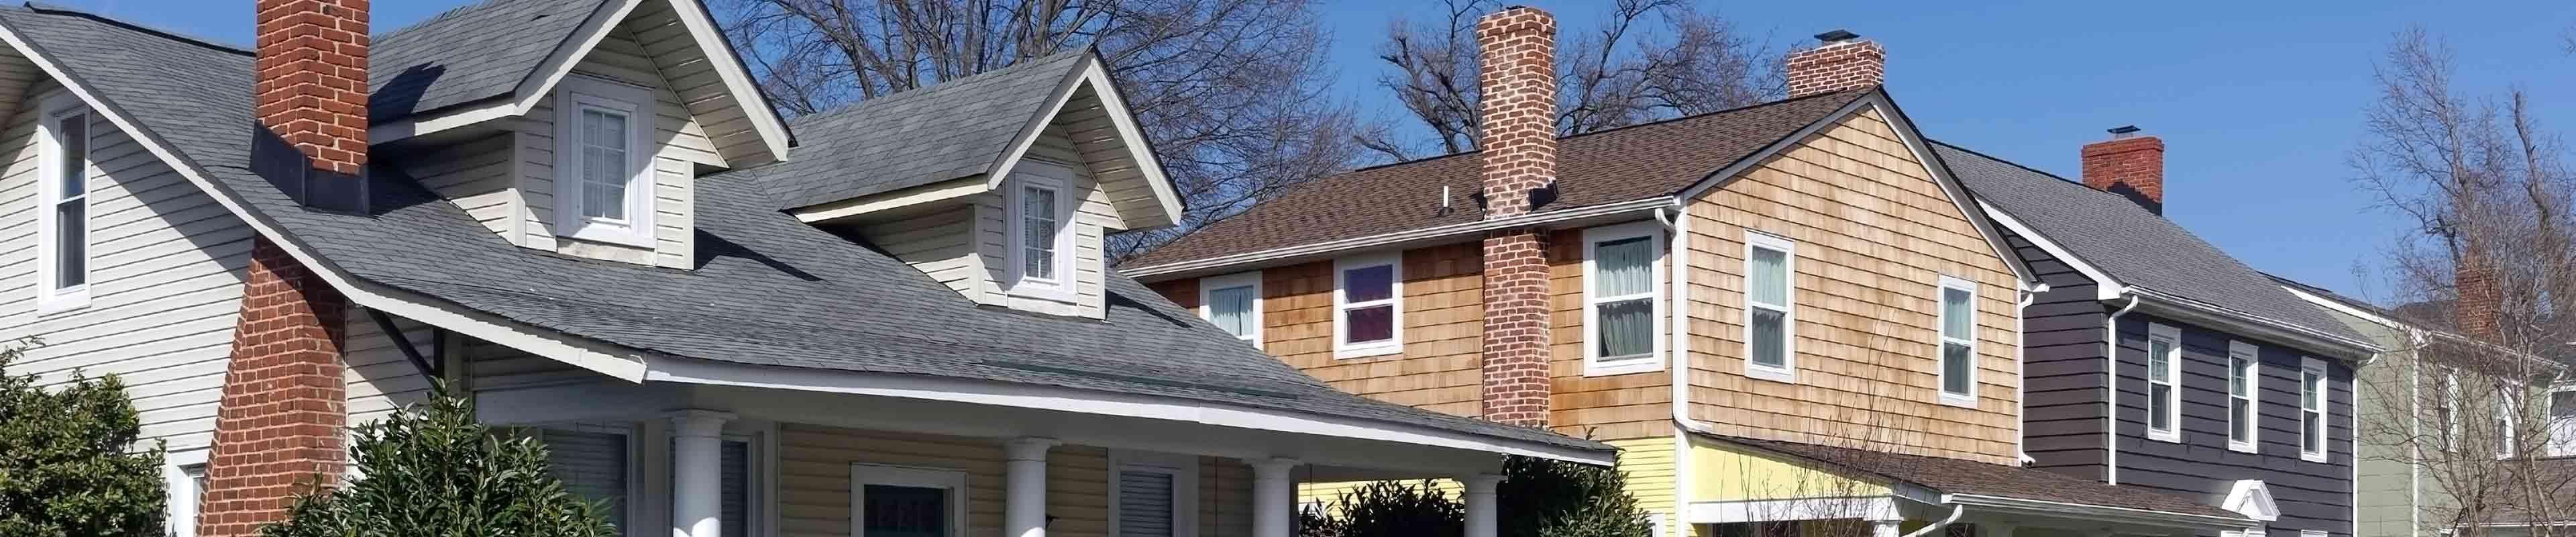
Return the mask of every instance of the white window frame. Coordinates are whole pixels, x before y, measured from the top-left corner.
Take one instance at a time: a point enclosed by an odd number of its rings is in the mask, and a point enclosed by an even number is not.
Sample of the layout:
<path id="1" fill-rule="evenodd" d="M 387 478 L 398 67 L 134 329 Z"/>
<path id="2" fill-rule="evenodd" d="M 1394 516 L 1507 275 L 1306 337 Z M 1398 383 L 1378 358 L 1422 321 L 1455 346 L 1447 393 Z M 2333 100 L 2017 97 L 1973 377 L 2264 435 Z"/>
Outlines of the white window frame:
<path id="1" fill-rule="evenodd" d="M 657 434 L 638 423 L 620 422 L 559 422 L 519 425 L 542 442 L 545 432 L 554 431 L 620 435 L 624 439 L 625 453 L 623 457 L 625 520 L 615 522 L 622 535 L 643 535 L 642 530 L 652 528 L 669 518 L 653 511 L 645 501 L 656 492 L 669 493 L 667 484 L 657 488 L 646 482 L 648 475 L 645 468 L 655 462 L 668 463 L 670 439 L 667 430 Z M 647 442 L 659 441 L 664 446 L 655 460 L 648 460 Z"/>
<path id="2" fill-rule="evenodd" d="M 2155 384 L 2153 371 L 2148 371 L 2144 377 L 2147 383 L 2145 395 L 2150 399 L 2144 409 L 2151 414 L 2147 420 L 2147 437 L 2152 440 L 2176 443 L 2181 442 L 2182 416 L 2179 410 L 2183 388 L 2182 382 L 2181 365 L 2185 358 L 2179 329 L 2169 325 L 2150 323 L 2149 339 L 2146 349 L 2150 353 L 2144 365 L 2153 368 L 2155 358 L 2152 354 L 2158 341 L 2164 342 L 2170 355 L 2165 358 L 2167 385 L 2171 387 L 2166 393 L 2161 408 L 2166 414 L 2168 428 L 2159 430 L 2154 427 L 2154 414 L 2159 408 L 2153 388 Z"/>
<path id="3" fill-rule="evenodd" d="M 1014 295 L 1064 301 L 1073 300 L 1075 280 L 1075 207 L 1081 203 L 1082 196 L 1071 188 L 1076 182 L 1073 171 L 1057 166 L 1035 162 L 1022 165 L 1007 183 L 1004 197 L 1008 249 L 1005 256 L 1010 293 Z M 1055 196 L 1053 219 L 1058 229 L 1050 236 L 1054 254 L 1052 278 L 1036 278 L 1026 273 L 1025 258 L 1028 246 L 1025 201 L 1027 188 L 1045 189 Z"/>
<path id="4" fill-rule="evenodd" d="M 1936 388 L 1939 403 L 1946 405 L 1973 408 L 1978 406 L 1979 377 L 1978 370 L 1979 353 L 1975 332 L 1978 326 L 1976 322 L 1978 286 L 1975 282 L 1948 275 L 1940 275 L 1935 289 L 1933 304 L 1936 315 L 1935 331 L 1934 362 L 1936 369 Z M 1954 289 L 1968 293 L 1968 304 L 1971 336 L 1963 340 L 1950 337 L 1946 332 L 1948 312 L 1946 305 L 1947 292 Z M 1952 342 L 1967 346 L 1967 392 L 1957 393 L 1948 391 L 1949 372 L 1946 366 L 1946 346 Z"/>
<path id="5" fill-rule="evenodd" d="M 2520 453 L 2523 421 L 2521 416 L 2528 408 L 2522 403 L 2527 397 L 2526 387 L 2522 383 L 2509 380 L 2499 382 L 2499 407 L 2497 417 L 2499 430 L 2497 450 L 2494 456 L 2499 460 L 2513 459 Z"/>
<path id="6" fill-rule="evenodd" d="M 2231 391 L 2226 394 L 2228 401 L 2228 446 L 2231 451 L 2250 453 L 2258 453 L 2260 440 L 2260 394 L 2261 362 L 2258 346 L 2241 341 L 2230 341 L 2228 372 Z M 2247 437 L 2241 441 L 2235 438 L 2233 433 L 2236 422 L 2240 417 L 2247 420 Z M 2233 394 L 2234 377 L 2240 374 L 2244 376 L 2245 395 Z M 2246 399 L 2246 416 L 2237 416 L 2233 404 L 2236 399 Z M 2238 358 L 2244 358 L 2246 366 L 2240 370 L 2233 362 Z"/>
<path id="7" fill-rule="evenodd" d="M 851 467 L 850 512 L 850 536 L 865 537 L 864 526 L 865 486 L 877 485 L 943 489 L 948 491 L 949 524 L 947 537 L 962 537 L 965 533 L 967 492 L 965 472 L 961 470 L 897 466 L 855 463 Z"/>
<path id="8" fill-rule="evenodd" d="M 2300 443 L 2301 459 L 2313 462 L 2327 462 L 2331 449 L 2331 415 L 2330 400 L 2331 380 L 2330 371 L 2322 360 L 2312 357 L 2302 357 L 2300 392 L 2301 434 Z M 2319 424 L 2316 431 L 2319 438 L 2312 439 L 2308 437 L 2308 430 L 2304 422 L 2310 412 L 2316 412 Z M 2315 388 L 2311 392 L 2308 381 L 2304 377 L 2308 374 L 2315 374 L 2317 379 Z M 2317 448 L 2313 451 L 2309 448 L 2313 445 Z"/>
<path id="9" fill-rule="evenodd" d="M 1121 516 L 1122 474 L 1129 472 L 1161 473 L 1170 476 L 1173 482 L 1172 499 L 1173 506 L 1172 523 L 1175 537 L 1196 537 L 1198 528 L 1198 515 L 1201 507 L 1198 499 L 1199 462 L 1196 456 L 1172 454 L 1119 451 L 1111 453 L 1111 473 L 1108 477 L 1108 536 L 1120 535 Z"/>
<path id="10" fill-rule="evenodd" d="M 97 125 L 85 103 L 67 91 L 55 90 L 39 100 L 43 111 L 37 138 L 39 146 L 37 246 L 36 250 L 37 306 L 38 313 L 51 313 L 83 308 L 89 305 L 90 289 L 95 275 L 96 245 L 94 190 L 99 178 L 90 156 L 96 152 Z M 60 242 L 57 206 L 66 202 L 56 181 L 65 173 L 62 164 L 64 147 L 56 127 L 63 119 L 82 118 L 86 140 L 81 160 L 84 164 L 82 196 L 69 202 L 82 204 L 83 254 L 81 285 L 63 285 L 64 275 L 59 273 Z"/>
<path id="11" fill-rule="evenodd" d="M 1337 259 L 1334 268 L 1334 282 L 1333 339 L 1336 358 L 1349 358 L 1395 354 L 1401 354 L 1404 340 L 1403 268 L 1400 251 L 1368 254 Z M 1347 311 L 1356 307 L 1370 307 L 1383 304 L 1392 306 L 1390 338 L 1382 342 L 1367 342 L 1358 344 L 1348 341 L 1349 327 Z M 1387 299 L 1354 303 L 1348 300 L 1346 276 L 1349 270 L 1366 268 L 1381 265 L 1390 266 L 1390 295 Z"/>
<path id="12" fill-rule="evenodd" d="M 165 488 L 168 493 L 165 505 L 165 534 L 171 537 L 196 537 L 200 505 L 205 491 L 198 481 L 205 478 L 210 449 L 198 449 L 182 452 L 172 452 L 167 455 L 164 468 Z"/>
<path id="13" fill-rule="evenodd" d="M 1797 261 L 1795 242 L 1783 236 L 1746 229 L 1740 270 L 1744 283 L 1740 297 L 1743 302 L 1740 337 L 1744 350 L 1745 375 L 1752 378 L 1790 383 L 1796 383 L 1797 359 L 1796 336 L 1798 294 L 1796 289 Z M 1753 253 L 1758 248 L 1782 252 L 1784 261 L 1785 304 L 1761 305 L 1754 304 L 1751 281 Z M 1752 347 L 1754 310 L 1758 307 L 1782 312 L 1782 364 L 1776 368 L 1755 363 L 1751 352 Z"/>
<path id="14" fill-rule="evenodd" d="M 648 248 L 654 247 L 655 156 L 659 148 L 652 142 L 659 118 L 651 91 L 643 87 L 577 74 L 563 78 L 555 94 L 555 164 L 552 172 L 556 235 L 577 239 Z M 623 221 L 595 220 L 584 216 L 581 189 L 584 174 L 580 133 L 581 113 L 586 110 L 601 110 L 627 116 L 627 158 L 629 167 L 624 203 L 627 216 Z"/>
<path id="15" fill-rule="evenodd" d="M 2441 428 L 2438 450 L 2445 453 L 2453 453 L 2464 434 L 2463 425 L 2465 421 L 2460 413 L 2459 402 L 2460 389 L 2457 368 L 2441 365 L 2439 383 L 2441 408 L 2436 425 Z"/>
<path id="16" fill-rule="evenodd" d="M 1588 228 L 1583 231 L 1584 246 L 1582 267 L 1584 283 L 1583 340 L 1585 376 L 1597 376 L 1663 371 L 1668 353 L 1664 325 L 1667 309 L 1662 293 L 1666 278 L 1662 225 L 1648 221 Z M 1598 305 L 1605 302 L 1642 299 L 1650 300 L 1652 319 L 1649 324 L 1653 327 L 1652 348 L 1647 354 L 1615 357 L 1600 357 Z M 1597 246 L 1605 242 L 1643 237 L 1653 253 L 1649 262 L 1653 283 L 1645 293 L 1611 296 L 1603 296 L 1596 291 L 1595 283 L 1599 281 Z"/>
<path id="17" fill-rule="evenodd" d="M 1263 348 L 1263 316 L 1264 302 L 1261 270 L 1243 272 L 1202 278 L 1199 282 L 1199 314 L 1204 319 L 1213 321 L 1213 291 L 1247 286 L 1252 294 L 1248 316 L 1251 325 L 1248 333 L 1237 335 L 1238 339 L 1244 340 L 1257 348 Z"/>

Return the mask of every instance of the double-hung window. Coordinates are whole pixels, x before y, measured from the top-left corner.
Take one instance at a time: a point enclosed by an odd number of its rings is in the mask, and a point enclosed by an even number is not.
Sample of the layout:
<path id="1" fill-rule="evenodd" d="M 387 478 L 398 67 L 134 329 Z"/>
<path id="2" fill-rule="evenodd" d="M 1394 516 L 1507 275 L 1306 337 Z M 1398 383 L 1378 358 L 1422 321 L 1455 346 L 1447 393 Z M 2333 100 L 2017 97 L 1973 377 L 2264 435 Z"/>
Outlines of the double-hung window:
<path id="1" fill-rule="evenodd" d="M 1746 374 L 1751 377 L 1787 382 L 1795 382 L 1795 244 L 1783 237 L 1745 230 L 1745 287 L 1744 291 L 1745 319 Z"/>
<path id="2" fill-rule="evenodd" d="M 2301 455 L 2304 460 L 2323 462 L 2328 459 L 2327 437 L 2328 433 L 2328 385 L 2328 371 L 2324 362 L 2315 358 L 2303 358 L 2300 379 Z"/>
<path id="3" fill-rule="evenodd" d="M 2257 347 L 2240 341 L 2231 341 L 2228 366 L 2228 398 L 2229 448 L 2235 451 L 2252 453 L 2258 451 L 2259 421 L 2259 395 L 2260 361 Z"/>
<path id="4" fill-rule="evenodd" d="M 1334 316 L 1336 357 L 1352 357 L 1401 353 L 1402 329 L 1401 285 L 1402 275 L 1399 251 L 1340 259 L 1336 263 L 1336 283 Z"/>
<path id="5" fill-rule="evenodd" d="M 2497 414 L 2498 442 L 2495 456 L 2499 459 L 2513 458 L 2520 454 L 2521 429 L 2523 424 L 2523 387 L 2517 383 L 2509 382 L 2498 382 L 2498 410 Z"/>
<path id="6" fill-rule="evenodd" d="M 852 537 L 962 537 L 965 533 L 965 504 L 966 476 L 964 471 L 858 464 L 852 464 Z"/>
<path id="7" fill-rule="evenodd" d="M 534 431 L 540 441 L 547 446 L 548 470 L 565 485 L 566 492 L 585 500 L 602 504 L 604 517 L 624 536 L 637 533 L 624 531 L 631 525 L 627 515 L 631 507 L 629 499 L 635 491 L 636 473 L 632 461 L 635 450 L 630 445 L 631 427 L 568 426 Z"/>
<path id="8" fill-rule="evenodd" d="M 1257 348 L 1261 346 L 1262 313 L 1261 308 L 1261 271 L 1254 271 L 1200 279 L 1200 312 L 1202 316 L 1220 328 L 1252 344 Z"/>
<path id="9" fill-rule="evenodd" d="M 2436 384 L 2434 397 L 2437 402 L 2435 421 L 2438 428 L 2439 449 L 2444 452 L 2454 452 L 2462 435 L 2462 420 L 2459 415 L 2459 398 L 2461 394 L 2457 371 L 2444 365 L 2439 370 L 2440 377 Z"/>
<path id="10" fill-rule="evenodd" d="M 40 125 L 39 214 L 37 260 L 39 312 L 49 312 L 78 308 L 88 304 L 90 272 L 90 193 L 92 170 L 89 152 L 92 144 L 91 117 L 85 104 L 67 92 L 57 92 L 41 100 L 45 112 Z"/>
<path id="11" fill-rule="evenodd" d="M 1972 407 L 1977 406 L 1976 328 L 1975 282 L 1946 275 L 1940 277 L 1938 286 L 1939 362 L 1940 403 Z"/>
<path id="12" fill-rule="evenodd" d="M 1122 453 L 1112 455 L 1115 470 L 1110 489 L 1110 536 L 1115 537 L 1192 537 L 1196 535 L 1199 506 L 1197 496 L 1198 462 L 1195 456 Z"/>
<path id="13" fill-rule="evenodd" d="M 1073 285 L 1074 233 L 1070 231 L 1074 205 L 1079 198 L 1068 188 L 1074 174 L 1069 169 L 1038 163 L 1026 163 L 1012 178 L 1006 194 L 1008 226 L 1010 231 L 1008 268 L 1012 283 L 1010 290 L 1015 294 L 1062 300 L 1070 299 Z"/>
<path id="14" fill-rule="evenodd" d="M 1660 317 L 1659 286 L 1661 279 L 1661 228 L 1652 221 L 1585 229 L 1585 374 L 1589 375 L 1611 375 L 1660 370 L 1662 366 L 1657 326 Z"/>
<path id="15" fill-rule="evenodd" d="M 2167 325 L 2151 324 L 2147 358 L 2148 398 L 2148 435 L 2150 439 L 2172 442 L 2180 442 L 2180 367 L 2182 359 L 2179 329 Z"/>
<path id="16" fill-rule="evenodd" d="M 646 88 L 579 75 L 567 77 L 556 93 L 554 193 L 558 234 L 577 239 L 652 248 L 653 244 L 653 133 L 656 114 L 650 92 Z"/>

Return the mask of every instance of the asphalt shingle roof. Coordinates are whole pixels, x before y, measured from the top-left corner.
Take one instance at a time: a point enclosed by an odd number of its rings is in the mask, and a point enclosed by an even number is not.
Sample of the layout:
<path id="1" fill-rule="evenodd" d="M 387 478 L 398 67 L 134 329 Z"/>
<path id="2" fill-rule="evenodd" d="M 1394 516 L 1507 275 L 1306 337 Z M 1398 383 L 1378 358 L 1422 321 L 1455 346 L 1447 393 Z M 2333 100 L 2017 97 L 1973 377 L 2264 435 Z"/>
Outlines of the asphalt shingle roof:
<path id="1" fill-rule="evenodd" d="M 1370 400 L 1338 391 L 1241 342 L 1126 277 L 1108 276 L 1106 320 L 1047 317 L 978 306 L 876 248 L 805 225 L 780 212 L 760 186 L 735 173 L 701 177 L 696 188 L 697 268 L 678 270 L 560 256 L 513 246 L 392 168 L 377 166 L 373 215 L 348 215 L 307 210 L 251 170 L 251 58 L 238 50 L 208 46 L 70 11 L 0 9 L 0 21 L 68 71 L 74 79 L 208 174 L 208 180 L 350 275 L 539 327 L 658 355 L 740 363 L 1040 384 L 1184 399 L 1214 404 L 1357 418 L 1578 449 L 1608 451 L 1604 444 Z M 379 164 L 401 155 L 376 155 Z"/>
<path id="2" fill-rule="evenodd" d="M 847 108 L 800 117 L 791 123 L 791 130 L 801 133 L 795 159 L 787 163 L 734 172 L 760 184 L 777 200 L 777 208 L 789 209 L 837 201 L 987 173 L 1007 153 L 1013 140 L 1048 106 L 1056 88 L 1094 57 L 1088 48 L 1023 60 L 1008 67 L 913 91 L 869 99 Z"/>
<path id="3" fill-rule="evenodd" d="M 1936 141 L 1934 151 L 1953 173 L 1973 193 L 2121 283 L 2141 287 L 2357 341 L 2370 339 L 2279 287 L 2271 278 L 2253 269 L 2170 220 L 2117 195 L 2100 191 L 2050 174 Z"/>
<path id="4" fill-rule="evenodd" d="M 416 114 L 507 95 L 567 40 L 588 16 L 605 4 L 605 0 L 488 0 L 460 7 L 404 28 L 374 36 L 370 48 L 370 120 L 376 123 Z"/>
<path id="5" fill-rule="evenodd" d="M 2242 518 L 2239 514 L 2175 495 L 2117 486 L 2038 469 L 1940 457 L 1901 454 L 1822 445 L 1719 436 L 1724 441 L 1774 451 L 1930 488 L 1943 493 L 1991 496 L 2070 503 L 2202 516 Z"/>
<path id="6" fill-rule="evenodd" d="M 1141 267 L 1482 220 L 1467 195 L 1481 191 L 1481 153 L 1470 152 L 1358 170 L 1320 179 L 1290 189 L 1235 216 L 1204 227 L 1126 262 L 1122 266 Z M 1540 210 L 1550 211 L 1630 201 L 1671 194 L 1819 120 L 1875 90 L 1822 94 L 1654 123 L 1560 138 L 1557 182 L 1560 197 Z M 1439 211 L 1444 186 L 1454 195 L 1454 204 L 1466 210 Z"/>

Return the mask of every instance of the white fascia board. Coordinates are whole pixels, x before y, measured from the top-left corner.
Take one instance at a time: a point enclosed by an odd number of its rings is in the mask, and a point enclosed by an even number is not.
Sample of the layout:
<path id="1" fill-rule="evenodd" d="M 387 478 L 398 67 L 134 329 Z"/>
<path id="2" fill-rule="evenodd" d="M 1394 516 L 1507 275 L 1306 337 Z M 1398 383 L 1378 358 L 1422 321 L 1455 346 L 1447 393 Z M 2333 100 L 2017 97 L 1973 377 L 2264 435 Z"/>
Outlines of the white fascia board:
<path id="1" fill-rule="evenodd" d="M 938 377 L 760 366 L 690 359 L 655 360 L 643 378 L 649 382 L 666 382 L 869 395 L 1199 423 L 1216 426 L 1402 443 L 1533 457 L 1604 466 L 1613 464 L 1612 453 L 1512 440 L 1397 423 L 1065 387 Z"/>
<path id="2" fill-rule="evenodd" d="M 1087 80 L 1086 71 L 1095 67 L 1099 60 L 1095 56 L 1087 55 L 1082 61 L 1085 65 L 1069 72 L 1057 85 L 1041 108 L 1031 115 L 1003 154 L 987 172 L 988 188 L 998 189 L 1022 160 L 1058 112 L 1068 103 L 1075 92 Z"/>
<path id="3" fill-rule="evenodd" d="M 572 71 L 582 57 L 600 42 L 644 0 L 619 0 L 612 2 L 604 3 L 566 40 L 518 84 L 511 94 L 517 98 L 514 115 L 524 115 L 532 111 L 538 102 L 550 94 L 555 86 Z"/>
<path id="4" fill-rule="evenodd" d="M 1965 494 L 1948 494 L 1942 498 L 1941 503 L 1967 506 L 1981 513 L 2030 515 L 2087 520 L 2123 525 L 2216 530 L 2241 529 L 2255 524 L 2249 519 L 2170 512 L 1997 496 Z"/>
<path id="5" fill-rule="evenodd" d="M 2024 238 L 2097 284 L 2096 300 L 2113 300 L 2118 298 L 2124 286 L 2107 274 L 2003 211 L 1980 199 L 1976 204 L 1991 221 Z"/>
<path id="6" fill-rule="evenodd" d="M 1288 261 L 1331 256 L 1337 252 L 1378 249 L 1386 246 L 1475 234 L 1497 229 L 1599 219 L 1620 216 L 1648 217 L 1655 209 L 1675 207 L 1672 197 L 1657 196 L 1638 200 L 1497 218 L 1277 248 L 1194 260 L 1135 267 L 1120 267 L 1118 273 L 1148 283 L 1218 272 L 1235 272 Z"/>
<path id="7" fill-rule="evenodd" d="M 2125 285 L 2121 292 L 2142 298 L 2138 305 L 2146 311 L 2207 327 L 2220 328 L 2245 335 L 2269 340 L 2344 359 L 2358 361 L 2387 350 L 2373 343 L 2327 334 L 2317 330 L 2270 318 L 2225 308 L 2143 287 Z"/>
<path id="8" fill-rule="evenodd" d="M 844 200 L 819 204 L 791 210 L 790 214 L 805 223 L 825 222 L 960 198 L 990 192 L 993 187 L 981 177 L 969 177 Z"/>
<path id="9" fill-rule="evenodd" d="M 1122 93 L 1096 56 L 1082 71 L 1082 77 L 1091 87 L 1120 136 L 1126 140 L 1125 146 L 1154 194 L 1163 213 L 1159 219 L 1140 220 L 1121 214 L 1129 229 L 1178 224 L 1184 212 L 1183 203 L 1171 183 L 1162 164 L 1150 145 L 1151 140 L 1143 135 L 1131 111 L 1124 102 Z M 1054 114 L 1048 114 L 1049 122 Z"/>
<path id="10" fill-rule="evenodd" d="M 209 179 L 204 167 L 174 151 L 166 140 L 135 122 L 121 109 L 89 89 L 87 83 L 64 70 L 41 49 L 26 41 L 15 28 L 0 20 L 0 38 L 159 159 L 303 265 L 309 268 L 350 299 L 353 305 L 379 310 L 540 356 L 544 356 L 629 381 L 639 381 L 644 373 L 643 356 L 600 343 L 577 340 L 489 315 L 452 307 L 400 290 L 353 279 L 338 267 L 312 253 L 308 247 L 282 231 L 273 221 L 249 207 L 235 191 Z"/>
<path id="11" fill-rule="evenodd" d="M 464 108 L 440 112 L 433 115 L 415 115 L 392 121 L 372 125 L 368 132 L 370 144 L 382 144 L 424 135 L 488 122 L 516 115 L 518 111 L 516 104 L 505 99 L 494 99 Z"/>
<path id="12" fill-rule="evenodd" d="M 783 162 L 789 160 L 790 138 L 785 125 L 764 93 L 760 91 L 754 78 L 740 61 L 738 55 L 709 14 L 703 2 L 696 0 L 667 0 L 682 24 L 690 33 L 695 44 L 714 66 L 716 72 L 748 119 L 775 160 Z"/>

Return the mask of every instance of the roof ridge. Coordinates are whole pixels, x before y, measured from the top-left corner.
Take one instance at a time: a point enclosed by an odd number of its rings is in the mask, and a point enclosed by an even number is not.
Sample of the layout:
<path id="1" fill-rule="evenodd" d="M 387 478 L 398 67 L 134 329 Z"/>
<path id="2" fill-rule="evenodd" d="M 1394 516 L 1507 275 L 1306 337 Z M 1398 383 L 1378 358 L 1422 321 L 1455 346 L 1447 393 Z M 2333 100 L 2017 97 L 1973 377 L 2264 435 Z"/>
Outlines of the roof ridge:
<path id="1" fill-rule="evenodd" d="M 1864 90 L 1842 90 L 1837 91 L 1756 103 L 1719 110 L 1638 123 L 1557 137 L 1558 142 L 1637 128 L 1707 118 L 1718 115 L 1855 92 Z M 1357 172 L 1431 161 L 1480 153 L 1481 148 L 1361 167 L 1335 174 L 1339 176 Z"/>
<path id="2" fill-rule="evenodd" d="M 794 122 L 827 121 L 870 106 L 911 100 L 918 97 L 997 78 L 997 74 L 1009 73 L 1025 67 L 1030 68 L 1066 57 L 1091 53 L 1094 49 L 1088 45 L 1044 55 L 1022 58 L 1002 67 L 958 78 L 938 82 L 931 85 L 892 93 L 801 116 Z"/>
<path id="3" fill-rule="evenodd" d="M 72 16 L 90 19 L 95 21 L 218 51 L 248 56 L 255 54 L 251 49 L 239 45 L 224 43 L 211 39 L 116 18 L 104 14 L 29 0 L 22 6 L 28 11 L 34 13 Z"/>
<path id="4" fill-rule="evenodd" d="M 1927 141 L 1938 145 L 2051 178 L 2070 185 L 2080 187 L 2093 195 L 2111 197 L 2127 203 L 2134 207 L 2136 203 L 2123 197 L 2085 185 L 2078 179 L 2072 179 L 2030 166 L 1955 144 L 1926 137 Z M 2152 216 L 2169 221 L 2173 221 L 2160 213 L 2148 212 Z M 2136 209 L 2143 211 L 2143 206 Z"/>

